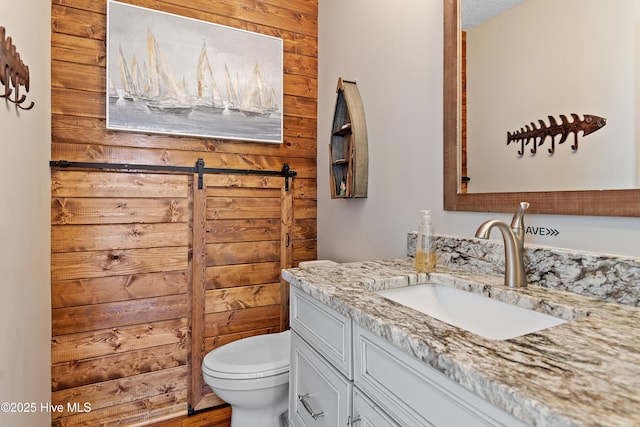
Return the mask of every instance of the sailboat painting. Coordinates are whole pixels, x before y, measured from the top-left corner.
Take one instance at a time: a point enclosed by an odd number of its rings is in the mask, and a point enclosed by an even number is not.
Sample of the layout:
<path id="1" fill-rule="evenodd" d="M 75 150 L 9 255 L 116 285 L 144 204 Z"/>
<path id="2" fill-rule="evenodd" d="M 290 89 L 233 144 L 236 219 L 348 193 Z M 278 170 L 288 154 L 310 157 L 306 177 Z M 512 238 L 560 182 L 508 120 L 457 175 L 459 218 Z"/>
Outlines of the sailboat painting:
<path id="1" fill-rule="evenodd" d="M 108 4 L 106 116 L 108 129 L 170 134 L 256 142 L 283 143 L 283 43 L 282 39 L 109 0 Z"/>

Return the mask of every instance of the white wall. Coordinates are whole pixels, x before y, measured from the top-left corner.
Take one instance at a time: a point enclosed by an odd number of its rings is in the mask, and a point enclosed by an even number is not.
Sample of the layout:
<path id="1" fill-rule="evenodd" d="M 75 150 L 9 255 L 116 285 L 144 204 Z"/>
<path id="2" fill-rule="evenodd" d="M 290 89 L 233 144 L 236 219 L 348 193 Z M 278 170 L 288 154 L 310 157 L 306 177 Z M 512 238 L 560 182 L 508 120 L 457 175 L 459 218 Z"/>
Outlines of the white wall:
<path id="1" fill-rule="evenodd" d="M 320 0 L 319 5 L 318 187 L 318 257 L 343 261 L 397 257 L 406 254 L 406 234 L 417 228 L 420 209 L 431 209 L 436 232 L 459 236 L 473 236 L 478 225 L 488 218 L 510 219 L 510 215 L 478 213 L 444 212 L 442 200 L 442 76 L 442 0 L 403 0 L 400 8 L 397 3 L 378 0 Z M 366 115 L 369 140 L 369 198 L 360 200 L 330 199 L 328 185 L 328 146 L 335 99 L 335 88 L 339 76 L 357 80 Z M 527 242 L 549 246 L 640 257 L 640 219 L 631 218 L 537 215 L 527 215 L 525 224 L 536 229 L 556 229 L 560 234 L 553 236 L 527 235 Z"/>
<path id="2" fill-rule="evenodd" d="M 319 7 L 318 191 L 318 234 L 319 256 L 342 260 L 362 259 L 402 255 L 407 231 L 419 220 L 418 211 L 423 208 L 442 211 L 442 48 L 441 1 L 405 0 L 400 8 L 397 2 L 357 0 L 320 0 Z M 369 149 L 369 187 L 367 199 L 330 199 L 328 184 L 329 180 L 328 148 L 338 77 L 356 81 L 365 108 Z"/>
<path id="3" fill-rule="evenodd" d="M 640 3 L 635 0 L 618 0 L 614 3 L 604 0 L 528 0 L 520 5 L 467 31 L 468 176 L 472 177 L 467 191 L 477 192 L 626 189 L 636 187 L 636 101 L 638 46 L 637 23 L 640 18 Z M 561 146 L 556 136 L 556 152 L 548 154 L 552 139 L 547 138 L 535 155 L 531 153 L 532 144 L 525 145 L 522 157 L 517 154 L 522 147 L 521 141 L 506 146 L 507 131 L 514 132 L 533 122 L 539 127 L 538 120 L 543 120 L 548 127 L 550 114 L 560 123 L 560 115 L 565 115 L 572 122 L 571 113 L 596 115 L 608 119 L 605 127 L 588 136 L 578 135 L 578 151 L 570 149 L 575 140 L 573 132 Z M 539 26 L 544 21 L 544 32 Z"/>
<path id="4" fill-rule="evenodd" d="M 39 0 L 24 0 L 19 3 L 6 1 L 0 2 L 0 26 L 4 26 L 30 72 L 30 90 L 27 97 L 27 103 L 33 100 L 36 106 L 30 111 L 17 111 L 12 104 L 0 99 L 0 340 L 0 402 L 36 403 L 35 413 L 8 413 L 3 409 L 0 413 L 0 425 L 20 427 L 50 425 L 50 414 L 40 410 L 40 404 L 50 401 L 50 241 L 50 173 L 48 164 L 50 153 L 50 3 Z"/>

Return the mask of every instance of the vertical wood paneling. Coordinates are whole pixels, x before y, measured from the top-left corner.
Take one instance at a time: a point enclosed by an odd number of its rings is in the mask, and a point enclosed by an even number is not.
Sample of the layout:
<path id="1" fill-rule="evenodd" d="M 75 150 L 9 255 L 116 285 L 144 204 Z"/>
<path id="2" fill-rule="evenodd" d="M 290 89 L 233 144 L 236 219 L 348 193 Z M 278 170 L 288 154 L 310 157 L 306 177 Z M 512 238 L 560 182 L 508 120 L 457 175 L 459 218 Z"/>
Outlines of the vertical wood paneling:
<path id="1" fill-rule="evenodd" d="M 461 31 L 461 62 L 460 66 L 461 80 L 460 113 L 460 139 L 461 153 L 460 157 L 461 177 L 468 177 L 467 161 L 467 70 L 466 39 L 466 31 Z M 461 185 L 460 190 L 461 193 L 466 193 L 468 188 L 468 183 L 464 180 L 459 184 Z"/>
<path id="2" fill-rule="evenodd" d="M 206 198 L 207 192 L 207 184 L 203 183 L 203 188 L 192 187 L 193 197 L 192 246 L 192 275 L 190 297 L 190 320 L 191 338 L 190 349 L 191 361 L 189 375 L 189 388 L 188 403 L 190 407 L 197 410 L 203 408 L 198 406 L 202 401 L 204 394 L 204 382 L 201 367 L 205 353 L 204 343 L 205 313 L 206 252 L 206 241 L 207 219 L 206 214 L 207 202 Z M 207 403 L 206 407 L 221 403 L 220 398 Z M 195 180 L 199 179 L 194 175 Z"/>
<path id="3" fill-rule="evenodd" d="M 288 326 L 288 289 L 280 277 L 280 269 L 316 257 L 317 35 L 317 0 L 123 0 L 127 3 L 282 38 L 284 49 L 284 143 L 272 144 L 106 130 L 105 123 L 107 0 L 52 0 L 51 69 L 52 99 L 52 160 L 191 166 L 201 157 L 208 167 L 279 170 L 284 162 L 298 173 L 290 192 L 282 191 L 283 178 L 212 175 L 206 177 L 208 190 L 198 195 L 190 176 L 177 174 L 135 173 L 83 170 L 52 170 L 51 195 L 52 403 L 66 405 L 68 401 L 90 401 L 93 411 L 86 413 L 61 412 L 52 417 L 52 426 L 107 425 L 228 426 L 230 410 L 228 406 L 181 420 L 190 402 L 198 402 L 200 408 L 223 403 L 202 382 L 201 373 L 197 370 L 206 351 L 246 336 L 276 332 Z"/>
<path id="4" fill-rule="evenodd" d="M 280 220 L 280 228 L 281 232 L 280 241 L 280 251 L 281 255 L 280 260 L 280 266 L 282 270 L 293 266 L 293 196 L 295 192 L 295 180 L 292 180 L 288 192 L 283 186 L 281 195 L 282 201 L 282 210 Z M 289 284 L 280 276 L 280 291 L 281 297 L 280 301 L 281 311 L 281 318 L 280 329 L 283 330 L 287 329 L 289 325 Z"/>

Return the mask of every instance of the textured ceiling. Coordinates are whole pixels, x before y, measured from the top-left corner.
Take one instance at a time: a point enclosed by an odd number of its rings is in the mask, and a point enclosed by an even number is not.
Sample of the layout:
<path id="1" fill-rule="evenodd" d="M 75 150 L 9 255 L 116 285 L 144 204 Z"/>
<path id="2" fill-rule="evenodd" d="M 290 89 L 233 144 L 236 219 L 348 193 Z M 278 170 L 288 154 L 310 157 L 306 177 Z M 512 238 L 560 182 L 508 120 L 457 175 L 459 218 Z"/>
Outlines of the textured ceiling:
<path id="1" fill-rule="evenodd" d="M 467 30 L 501 13 L 518 5 L 527 0 L 461 0 L 462 20 L 462 29 Z"/>

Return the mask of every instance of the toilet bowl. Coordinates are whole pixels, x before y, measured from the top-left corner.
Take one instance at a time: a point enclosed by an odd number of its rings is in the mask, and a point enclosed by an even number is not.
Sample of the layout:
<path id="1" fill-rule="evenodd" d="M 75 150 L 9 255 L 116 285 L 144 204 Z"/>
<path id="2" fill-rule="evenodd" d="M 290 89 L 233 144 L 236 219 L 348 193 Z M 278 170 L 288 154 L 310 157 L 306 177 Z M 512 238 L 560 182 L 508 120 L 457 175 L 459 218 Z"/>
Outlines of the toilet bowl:
<path id="1" fill-rule="evenodd" d="M 204 381 L 219 397 L 231 405 L 232 409 L 231 427 L 280 427 L 286 425 L 286 415 L 288 404 L 288 394 L 290 355 L 290 331 L 249 337 L 238 340 L 214 349 L 205 356 L 202 366 Z"/>

